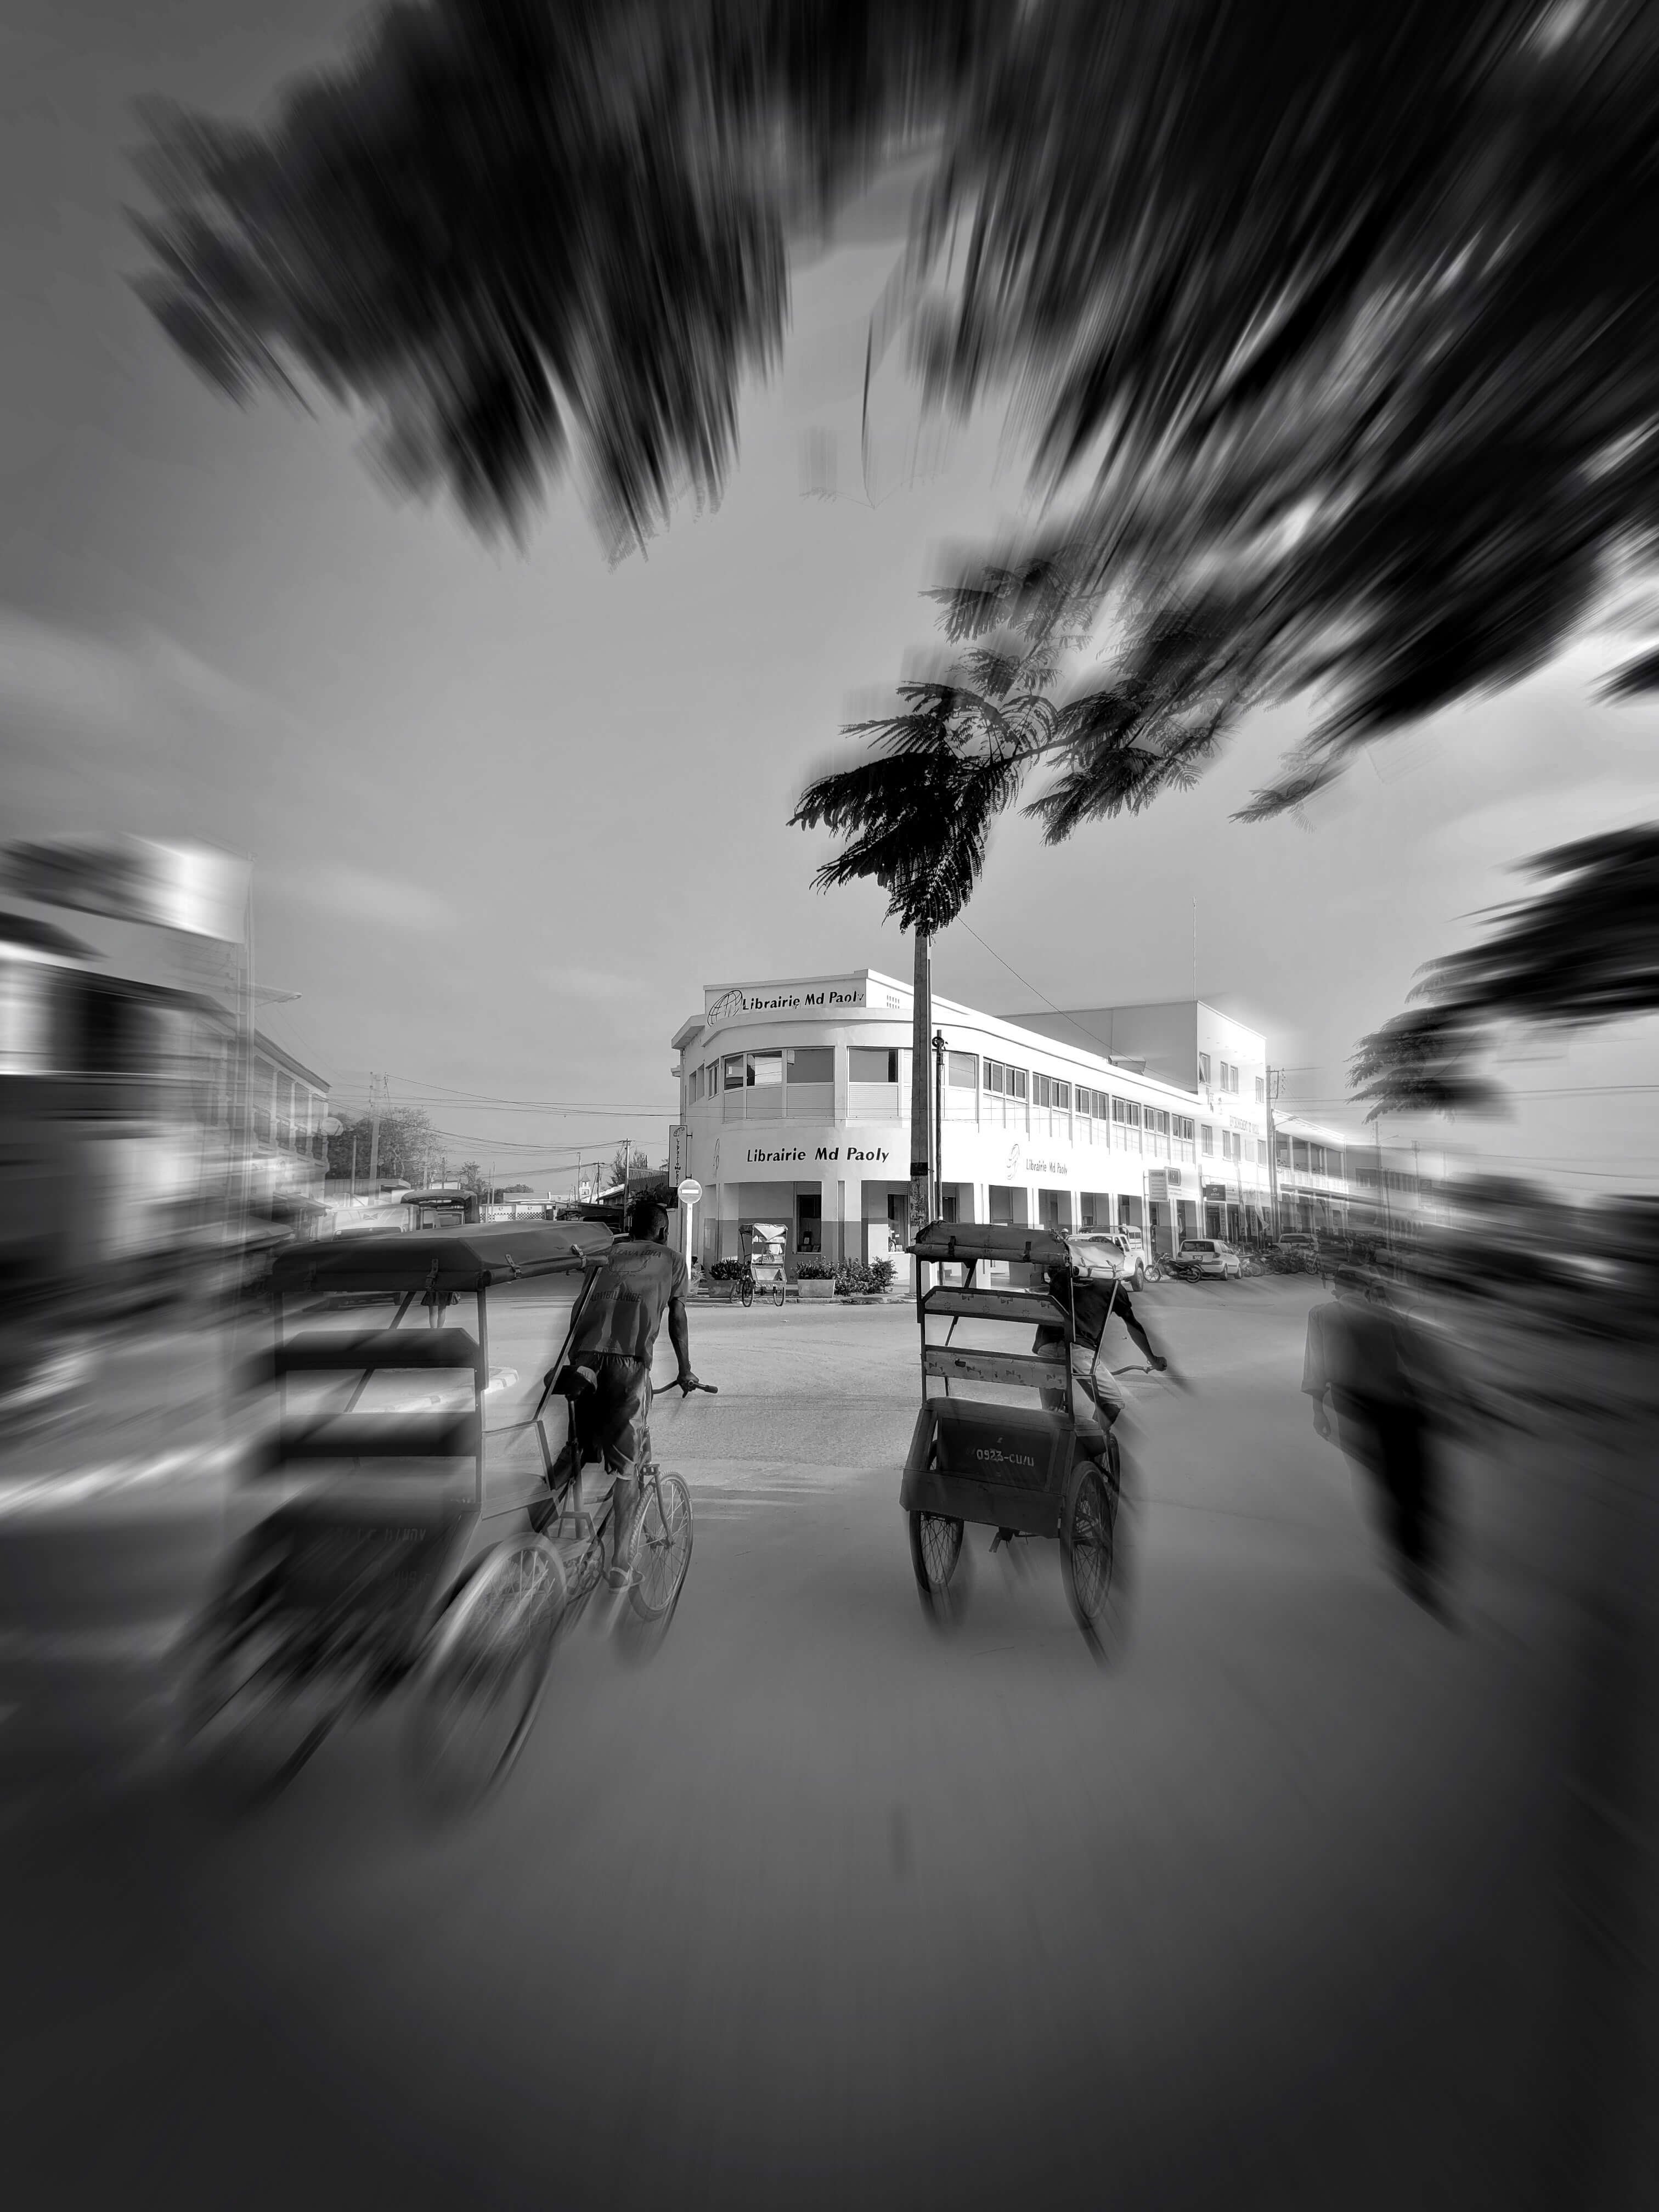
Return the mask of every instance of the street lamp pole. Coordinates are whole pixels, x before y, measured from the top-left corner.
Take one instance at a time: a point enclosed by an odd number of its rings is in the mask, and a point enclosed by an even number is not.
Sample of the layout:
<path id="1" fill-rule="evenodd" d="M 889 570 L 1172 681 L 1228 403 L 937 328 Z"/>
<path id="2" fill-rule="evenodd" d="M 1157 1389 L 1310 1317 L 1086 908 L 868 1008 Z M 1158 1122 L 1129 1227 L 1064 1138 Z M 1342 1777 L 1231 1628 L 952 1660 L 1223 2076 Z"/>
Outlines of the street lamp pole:
<path id="1" fill-rule="evenodd" d="M 935 1218 L 943 1218 L 942 1097 L 945 1042 L 941 1030 L 936 1030 L 932 1041 L 934 1060 L 933 1122 L 934 1126 L 933 1164 L 933 1211 Z"/>

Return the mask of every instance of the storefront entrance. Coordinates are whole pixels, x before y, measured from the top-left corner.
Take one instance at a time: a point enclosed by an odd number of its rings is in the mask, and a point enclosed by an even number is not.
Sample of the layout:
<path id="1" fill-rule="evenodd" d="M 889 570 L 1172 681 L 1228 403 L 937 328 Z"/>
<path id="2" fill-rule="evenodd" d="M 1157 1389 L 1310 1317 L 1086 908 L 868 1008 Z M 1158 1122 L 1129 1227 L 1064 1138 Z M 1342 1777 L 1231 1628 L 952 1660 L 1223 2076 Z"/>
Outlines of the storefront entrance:
<path id="1" fill-rule="evenodd" d="M 798 1255 L 819 1255 L 823 1250 L 821 1192 L 798 1192 L 795 1198 L 795 1218 L 794 1232 L 795 1249 Z"/>

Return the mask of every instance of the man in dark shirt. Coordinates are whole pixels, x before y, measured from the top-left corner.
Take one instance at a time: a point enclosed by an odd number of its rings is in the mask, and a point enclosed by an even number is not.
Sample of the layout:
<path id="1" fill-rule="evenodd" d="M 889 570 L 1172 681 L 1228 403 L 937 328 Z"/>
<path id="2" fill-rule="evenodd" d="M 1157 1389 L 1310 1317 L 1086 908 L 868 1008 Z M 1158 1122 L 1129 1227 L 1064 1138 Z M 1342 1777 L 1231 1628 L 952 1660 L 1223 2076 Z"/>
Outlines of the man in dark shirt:
<path id="1" fill-rule="evenodd" d="M 1447 1370 L 1425 1330 L 1390 1307 L 1383 1292 L 1356 1267 L 1343 1265 L 1335 1271 L 1335 1297 L 1309 1314 L 1303 1389 L 1314 1401 L 1314 1426 L 1322 1438 L 1333 1436 L 1327 1401 L 1335 1413 L 1340 1445 L 1351 1465 L 1366 1476 L 1377 1492 L 1401 1580 L 1412 1595 L 1433 1610 L 1442 1602 L 1438 1575 L 1442 1511 L 1435 1426 L 1447 1425 L 1456 1395 Z"/>
<path id="2" fill-rule="evenodd" d="M 1076 1316 L 1070 1361 L 1073 1381 L 1104 1422 L 1115 1418 L 1122 1401 L 1113 1386 L 1109 1368 L 1103 1368 L 1094 1355 L 1101 1342 L 1109 1316 L 1121 1321 L 1131 1339 L 1154 1371 L 1165 1372 L 1168 1362 L 1157 1353 L 1136 1315 L 1127 1285 L 1121 1278 L 1106 1283 L 1068 1263 L 1058 1262 L 1045 1270 L 1046 1287 L 1057 1304 Z M 1036 1349 L 1042 1350 L 1067 1342 L 1066 1333 L 1051 1322 L 1039 1327 Z"/>
<path id="3" fill-rule="evenodd" d="M 640 1483 L 635 1470 L 641 1455 L 652 1398 L 651 1364 L 665 1312 L 678 1363 L 677 1386 L 687 1392 L 698 1384 L 690 1363 L 686 1264 L 666 1247 L 667 1213 L 658 1200 L 645 1196 L 630 1209 L 628 1237 L 617 1241 L 588 1282 L 565 1364 L 552 1382 L 570 1401 L 572 1443 L 579 1464 L 600 1457 L 614 1478 L 612 1589 L 626 1588 L 630 1577 Z"/>

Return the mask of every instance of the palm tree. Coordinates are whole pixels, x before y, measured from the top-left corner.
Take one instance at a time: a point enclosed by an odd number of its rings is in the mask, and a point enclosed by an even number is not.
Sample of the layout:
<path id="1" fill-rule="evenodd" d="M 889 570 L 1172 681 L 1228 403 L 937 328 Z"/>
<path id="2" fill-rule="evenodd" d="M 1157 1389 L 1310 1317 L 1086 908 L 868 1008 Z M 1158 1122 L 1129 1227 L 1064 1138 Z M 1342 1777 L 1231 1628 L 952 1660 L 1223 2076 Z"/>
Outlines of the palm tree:
<path id="1" fill-rule="evenodd" d="M 775 364 L 787 316 L 789 246 L 893 160 L 928 148 L 933 165 L 879 335 L 908 323 L 928 398 L 958 408 L 1007 398 L 1032 430 L 1036 486 L 1067 518 L 957 580 L 949 623 L 988 653 L 999 578 L 1052 571 L 1112 632 L 1103 678 L 1062 702 L 1049 682 L 1016 700 L 970 666 L 945 677 L 963 697 L 906 695 L 868 776 L 813 785 L 799 816 L 854 832 L 847 864 L 929 914 L 979 870 L 990 822 L 1042 763 L 1054 772 L 1033 804 L 1051 837 L 1193 778 L 1254 702 L 1312 693 L 1327 705 L 1316 732 L 1247 812 L 1291 807 L 1341 770 L 1358 744 L 1479 690 L 1510 683 L 1597 619 L 1611 586 L 1659 546 L 1659 14 L 1643 0 L 891 0 L 881 9 L 808 0 L 432 0 L 388 13 L 356 63 L 301 83 L 263 133 L 153 109 L 144 296 L 185 354 L 231 392 L 314 391 L 371 416 L 379 458 L 400 485 L 450 491 L 477 527 L 522 530 L 544 488 L 574 471 L 612 550 L 643 542 L 683 495 L 714 498 L 732 464 L 741 380 Z M 1621 696 L 1659 684 L 1651 652 L 1624 672 Z"/>
<path id="2" fill-rule="evenodd" d="M 879 9 L 809 0 L 434 0 L 389 12 L 355 64 L 301 82 L 263 133 L 152 108 L 145 298 L 191 359 L 230 392 L 313 390 L 371 416 L 377 456 L 400 485 L 450 491 L 478 527 L 522 530 L 544 487 L 574 470 L 613 550 L 643 541 L 683 494 L 713 499 L 732 464 L 741 380 L 775 364 L 787 319 L 789 246 L 893 160 L 928 147 L 934 159 L 883 331 L 909 321 L 928 394 L 958 407 L 1009 394 L 1033 428 L 1038 488 L 1076 501 L 1072 537 L 1096 584 L 1207 626 L 1218 662 L 1282 693 L 1310 688 L 1342 695 L 1322 742 L 1263 801 L 1279 806 L 1339 766 L 1352 743 L 1533 665 L 1590 617 L 1610 562 L 1650 547 L 1659 527 L 1658 173 L 1647 152 L 1659 96 L 1659 20 L 1644 1 L 1326 0 L 890 0 Z"/>
<path id="3" fill-rule="evenodd" d="M 1352 1065 L 1352 1082 L 1373 1121 L 1384 1112 L 1490 1110 L 1501 1103 L 1502 1092 L 1475 1071 L 1475 1063 L 1492 1049 L 1502 1022 L 1570 1030 L 1659 1010 L 1659 825 L 1649 824 L 1588 838 L 1538 854 L 1523 865 L 1524 872 L 1552 886 L 1498 911 L 1486 942 L 1429 963 L 1413 996 L 1425 1002 L 1362 1041 Z"/>

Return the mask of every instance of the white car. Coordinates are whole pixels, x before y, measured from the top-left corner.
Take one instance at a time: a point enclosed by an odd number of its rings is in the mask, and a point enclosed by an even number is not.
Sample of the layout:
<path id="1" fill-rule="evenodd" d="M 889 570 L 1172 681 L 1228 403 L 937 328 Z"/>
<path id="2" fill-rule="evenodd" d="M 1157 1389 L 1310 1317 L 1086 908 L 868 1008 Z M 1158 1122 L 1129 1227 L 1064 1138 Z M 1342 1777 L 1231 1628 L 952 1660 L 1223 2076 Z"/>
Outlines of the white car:
<path id="1" fill-rule="evenodd" d="M 1222 1239 L 1183 1239 L 1175 1261 L 1177 1268 L 1221 1279 L 1243 1278 L 1243 1264 L 1240 1255 Z"/>
<path id="2" fill-rule="evenodd" d="M 1144 1287 L 1146 1279 L 1144 1252 L 1115 1231 L 1091 1230 L 1067 1234 L 1066 1242 L 1080 1272 L 1099 1279 L 1123 1279 L 1135 1291 Z"/>

